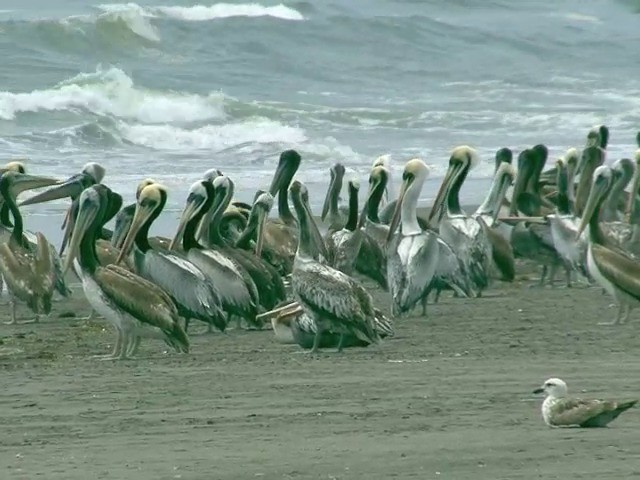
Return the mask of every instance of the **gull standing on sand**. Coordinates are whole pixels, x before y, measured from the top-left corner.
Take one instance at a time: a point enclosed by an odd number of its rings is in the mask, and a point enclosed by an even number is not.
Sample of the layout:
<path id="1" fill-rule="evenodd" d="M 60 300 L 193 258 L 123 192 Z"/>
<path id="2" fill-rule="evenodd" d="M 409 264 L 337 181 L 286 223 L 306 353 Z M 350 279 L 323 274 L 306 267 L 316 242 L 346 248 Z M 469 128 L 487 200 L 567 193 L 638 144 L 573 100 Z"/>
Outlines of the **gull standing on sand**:
<path id="1" fill-rule="evenodd" d="M 605 427 L 622 413 L 635 405 L 638 400 L 633 400 L 621 402 L 610 400 L 572 398 L 568 396 L 568 389 L 566 383 L 558 378 L 550 378 L 540 387 L 532 392 L 536 394 L 543 392 L 547 395 L 542 405 L 542 415 L 545 423 L 550 427 L 577 426 L 585 428 Z"/>

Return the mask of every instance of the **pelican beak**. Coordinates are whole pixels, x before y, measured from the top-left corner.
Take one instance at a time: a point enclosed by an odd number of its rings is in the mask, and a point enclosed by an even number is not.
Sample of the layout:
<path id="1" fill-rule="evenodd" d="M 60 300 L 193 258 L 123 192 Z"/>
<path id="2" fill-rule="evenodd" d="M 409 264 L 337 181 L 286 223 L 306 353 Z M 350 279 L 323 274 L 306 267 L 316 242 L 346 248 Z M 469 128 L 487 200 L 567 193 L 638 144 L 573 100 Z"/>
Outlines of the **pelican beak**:
<path id="1" fill-rule="evenodd" d="M 204 196 L 191 191 L 188 197 L 180 219 L 178 227 L 169 247 L 170 250 L 174 250 L 179 243 L 183 239 L 188 222 L 200 211 L 206 200 Z"/>
<path id="2" fill-rule="evenodd" d="M 505 173 L 502 179 L 500 187 L 498 191 L 496 202 L 496 207 L 494 210 L 492 219 L 494 223 L 496 222 L 501 208 L 502 203 L 506 195 L 509 188 L 513 182 L 513 177 L 511 174 Z"/>
<path id="3" fill-rule="evenodd" d="M 312 233 L 314 238 L 314 242 L 320 253 L 325 259 L 329 258 L 325 243 L 323 238 L 319 230 L 310 208 L 308 194 L 306 195 L 303 194 L 302 197 L 303 203 L 307 216 L 309 220 L 311 233 Z"/>
<path id="4" fill-rule="evenodd" d="M 362 228 L 367 218 L 368 212 L 369 203 L 373 194 L 377 189 L 382 181 L 380 177 L 374 177 L 373 182 L 370 182 L 370 185 L 366 200 L 365 200 L 358 223 L 357 227 L 358 229 Z M 385 186 L 385 194 L 387 191 L 386 184 Z"/>
<path id="5" fill-rule="evenodd" d="M 447 172 L 442 182 L 433 204 L 427 220 L 430 224 L 443 205 L 451 184 L 457 177 L 462 168 L 463 165 L 459 163 L 454 163 L 449 165 Z"/>
<path id="6" fill-rule="evenodd" d="M 517 205 L 517 200 L 521 193 L 523 193 L 531 175 L 534 162 L 532 160 L 530 151 L 526 151 L 521 152 L 518 159 L 518 170 L 516 175 L 515 184 L 512 193 L 510 215 L 513 216 L 517 216 L 518 212 Z"/>
<path id="7" fill-rule="evenodd" d="M 277 167 L 273 177 L 272 182 L 269 188 L 269 192 L 273 197 L 281 190 L 287 168 L 286 162 L 281 159 Z"/>
<path id="8" fill-rule="evenodd" d="M 40 188 L 58 184 L 59 180 L 49 177 L 30 175 L 28 174 L 16 173 L 13 178 L 11 185 L 11 192 L 16 196 L 20 193 L 28 190 Z"/>
<path id="9" fill-rule="evenodd" d="M 400 222 L 401 216 L 401 212 L 404 199 L 407 191 L 410 186 L 413 182 L 414 176 L 410 176 L 405 179 L 403 179 L 396 205 L 389 227 L 387 238 L 387 243 L 391 240 L 397 229 Z"/>
<path id="10" fill-rule="evenodd" d="M 64 232 L 59 254 L 61 256 L 62 256 L 71 236 L 75 226 L 75 222 L 73 213 L 74 205 L 72 204 L 66 211 L 64 220 L 62 226 Z"/>
<path id="11" fill-rule="evenodd" d="M 338 194 L 337 188 L 337 176 L 332 168 L 330 171 L 331 178 L 329 186 L 323 204 L 321 216 L 321 220 L 324 222 L 327 215 L 330 207 L 331 199 Z"/>
<path id="12" fill-rule="evenodd" d="M 577 233 L 576 238 L 579 238 L 588 225 L 600 204 L 602 198 L 607 192 L 609 185 L 609 183 L 605 181 L 600 181 L 603 179 L 597 179 L 594 183 L 586 204 Z"/>
<path id="13" fill-rule="evenodd" d="M 20 203 L 20 206 L 23 206 L 42 203 L 67 197 L 78 197 L 84 189 L 93 184 L 88 175 L 83 173 L 79 173 L 71 177 L 63 183 L 30 198 Z M 57 180 L 55 183 L 50 183 L 48 186 L 60 183 Z"/>
<path id="14" fill-rule="evenodd" d="M 534 392 L 531 393 L 535 394 L 539 394 L 544 392 L 545 391 L 543 387 L 539 387 L 532 391 Z"/>
<path id="15" fill-rule="evenodd" d="M 129 252 L 133 244 L 133 242 L 138 232 L 143 225 L 151 216 L 155 210 L 156 205 L 143 206 L 139 203 L 137 203 L 135 213 L 130 228 L 124 241 L 121 246 L 119 254 L 115 262 L 117 266 Z"/>
<path id="16" fill-rule="evenodd" d="M 257 257 L 261 257 L 264 244 L 265 231 L 266 219 L 268 212 L 266 208 L 260 206 L 257 211 L 258 217 L 258 225 L 256 241 L 255 248 L 255 254 Z"/>
<path id="17" fill-rule="evenodd" d="M 63 267 L 63 274 L 68 271 L 73 261 L 78 255 L 81 241 L 87 231 L 94 221 L 100 209 L 100 205 L 99 202 L 91 202 L 87 201 L 80 205 L 77 216 L 70 235 L 71 239 L 68 246 L 68 252 Z M 74 222 L 71 221 L 67 223 L 67 230 L 68 228 L 70 233 L 69 224 L 73 224 Z"/>
<path id="18" fill-rule="evenodd" d="M 111 244 L 116 248 L 120 249 L 126 237 L 127 232 L 130 228 L 132 217 L 130 213 L 130 206 L 117 213 L 115 223 L 111 240 Z"/>

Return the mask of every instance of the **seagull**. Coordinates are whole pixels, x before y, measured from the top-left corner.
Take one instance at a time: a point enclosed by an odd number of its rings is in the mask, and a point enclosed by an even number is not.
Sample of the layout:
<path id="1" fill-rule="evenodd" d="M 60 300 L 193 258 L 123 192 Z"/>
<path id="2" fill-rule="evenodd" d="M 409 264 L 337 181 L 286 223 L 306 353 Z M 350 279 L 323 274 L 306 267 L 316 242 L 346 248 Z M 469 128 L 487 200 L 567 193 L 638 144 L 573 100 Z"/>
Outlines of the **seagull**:
<path id="1" fill-rule="evenodd" d="M 545 423 L 551 427 L 563 427 L 576 426 L 586 428 L 605 427 L 622 413 L 636 404 L 638 400 L 620 402 L 613 400 L 589 399 L 572 398 L 568 396 L 568 389 L 566 383 L 558 378 L 550 378 L 532 393 L 543 393 L 547 395 L 542 405 L 542 415 Z"/>

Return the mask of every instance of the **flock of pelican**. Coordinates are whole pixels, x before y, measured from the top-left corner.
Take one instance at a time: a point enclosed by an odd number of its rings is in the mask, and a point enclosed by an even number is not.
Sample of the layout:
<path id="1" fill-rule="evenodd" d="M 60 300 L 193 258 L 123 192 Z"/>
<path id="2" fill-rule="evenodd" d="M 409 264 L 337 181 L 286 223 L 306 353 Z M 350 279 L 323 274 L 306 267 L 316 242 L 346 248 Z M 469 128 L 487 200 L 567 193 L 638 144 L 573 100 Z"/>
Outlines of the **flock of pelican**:
<path id="1" fill-rule="evenodd" d="M 311 210 L 307 188 L 294 177 L 303 160 L 295 150 L 283 151 L 269 189 L 256 191 L 252 205 L 234 200 L 234 181 L 216 169 L 208 170 L 190 188 L 174 237 L 149 236 L 150 229 L 164 209 L 170 191 L 152 179 L 143 179 L 136 188 L 136 203 L 123 206 L 123 197 L 105 184 L 105 168 L 92 162 L 66 181 L 28 174 L 22 161 L 9 162 L 0 171 L 0 274 L 11 300 L 11 323 L 16 323 L 16 304 L 23 301 L 35 315 L 35 321 L 50 312 L 54 291 L 65 298 L 71 294 L 64 276 L 71 269 L 78 278 L 91 309 L 112 324 L 117 334 L 113 352 L 103 358 L 124 359 L 136 355 L 142 338 L 158 338 L 179 352 L 189 352 L 189 322 L 195 320 L 205 324 L 208 330 L 224 331 L 232 320 L 238 328 L 260 329 L 269 320 L 279 342 L 296 343 L 314 353 L 319 349 L 375 345 L 394 334 L 394 321 L 421 304 L 425 316 L 429 293 L 436 303 L 442 290 L 451 290 L 456 297 L 479 297 L 496 280 L 513 281 L 518 257 L 536 262 L 543 268 L 539 284 L 553 283 L 559 266 L 565 271 L 568 286 L 577 276 L 602 287 L 620 307 L 615 323 L 625 321 L 640 299 L 640 206 L 636 195 L 640 182 L 640 154 L 605 165 L 609 131 L 605 125 L 592 128 L 582 151 L 572 147 L 546 171 L 548 148 L 541 144 L 522 150 L 516 157 L 508 147 L 496 151 L 494 177 L 483 203 L 471 214 L 461 208 L 460 191 L 468 174 L 480 161 L 477 151 L 465 145 L 452 150 L 446 174 L 426 216 L 418 216 L 417 205 L 430 167 L 417 157 L 405 163 L 397 199 L 388 200 L 391 175 L 388 159 L 382 157 L 373 163 L 364 204 L 359 204 L 359 182 L 350 179 L 346 184 L 347 202 L 340 204 L 346 167 L 333 164 L 319 225 Z M 19 207 L 68 197 L 70 201 L 63 225 L 64 235 L 59 252 L 41 235 L 25 231 Z M 391 308 L 386 313 L 375 307 L 363 276 L 391 294 Z M 18 204 L 19 193 L 36 188 L 48 188 Z M 277 196 L 277 215 L 269 217 Z M 104 227 L 114 219 L 114 230 Z"/>

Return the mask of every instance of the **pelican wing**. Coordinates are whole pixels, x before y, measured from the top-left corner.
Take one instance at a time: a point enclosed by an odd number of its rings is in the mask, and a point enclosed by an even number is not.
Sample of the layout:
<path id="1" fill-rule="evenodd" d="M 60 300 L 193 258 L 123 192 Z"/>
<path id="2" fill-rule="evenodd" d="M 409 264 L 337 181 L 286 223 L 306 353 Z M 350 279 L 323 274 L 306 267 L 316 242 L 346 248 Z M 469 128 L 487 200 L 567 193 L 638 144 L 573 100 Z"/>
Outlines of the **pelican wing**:
<path id="1" fill-rule="evenodd" d="M 143 267 L 144 271 L 138 270 L 144 277 L 151 280 L 174 298 L 177 303 L 187 308 L 193 312 L 207 316 L 216 317 L 221 314 L 219 298 L 213 290 L 207 278 L 199 268 L 192 263 L 175 252 L 166 252 L 150 250 L 144 255 L 146 256 Z"/>
<path id="2" fill-rule="evenodd" d="M 356 324 L 362 322 L 372 321 L 373 306 L 370 297 L 363 287 L 341 272 L 330 267 L 314 262 L 305 263 L 303 268 L 294 269 L 293 283 L 295 292 L 299 297 L 302 304 L 309 305 L 319 315 L 334 320 Z"/>
<path id="3" fill-rule="evenodd" d="M 546 247 L 550 249 L 555 249 L 554 244 L 553 238 L 550 226 L 546 224 L 539 224 L 531 223 L 528 227 L 533 236 L 537 239 Z"/>
<path id="4" fill-rule="evenodd" d="M 474 291 L 464 264 L 451 248 L 442 238 L 437 237 L 438 253 L 437 265 L 434 276 L 444 283 L 448 285 L 460 295 L 466 297 L 470 297 L 474 295 Z"/>
<path id="5" fill-rule="evenodd" d="M 422 297 L 430 285 L 439 266 L 439 259 L 438 236 L 430 232 L 424 232 L 418 235 L 406 236 L 399 234 L 394 235 L 388 250 L 387 271 L 389 288 L 394 300 L 394 305 L 400 309 L 399 313 L 410 310 Z"/>
<path id="6" fill-rule="evenodd" d="M 550 418 L 552 424 L 558 426 L 584 425 L 587 426 L 601 415 L 608 412 L 613 412 L 617 407 L 617 402 L 594 399 L 589 399 L 567 398 L 559 401 L 551 407 Z"/>
<path id="7" fill-rule="evenodd" d="M 593 257 L 598 268 L 604 277 L 630 296 L 640 301 L 640 262 L 621 252 L 613 250 L 597 244 L 591 244 L 591 249 Z"/>

